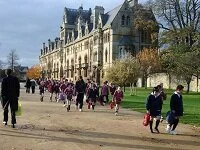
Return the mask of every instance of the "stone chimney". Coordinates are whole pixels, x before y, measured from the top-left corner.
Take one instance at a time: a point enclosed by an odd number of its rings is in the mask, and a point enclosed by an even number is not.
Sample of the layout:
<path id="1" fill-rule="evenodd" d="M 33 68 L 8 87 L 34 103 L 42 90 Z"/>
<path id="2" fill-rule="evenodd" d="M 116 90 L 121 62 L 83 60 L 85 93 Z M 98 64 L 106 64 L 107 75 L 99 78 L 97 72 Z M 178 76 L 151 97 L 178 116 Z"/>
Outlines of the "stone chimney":
<path id="1" fill-rule="evenodd" d="M 104 14 L 104 10 L 106 10 L 101 6 L 95 6 L 92 16 L 93 18 L 92 17 L 93 23 L 93 29 L 96 29 L 97 27 L 98 22 L 99 14 Z"/>
<path id="2" fill-rule="evenodd" d="M 139 4 L 138 1 L 139 0 L 126 0 L 129 2 L 130 6 L 135 6 Z"/>
<path id="3" fill-rule="evenodd" d="M 43 45 L 43 50 L 45 50 L 45 46 L 46 47 L 44 42 Z"/>
<path id="4" fill-rule="evenodd" d="M 50 52 L 51 50 L 51 41 L 52 40 L 48 39 L 48 48 Z"/>

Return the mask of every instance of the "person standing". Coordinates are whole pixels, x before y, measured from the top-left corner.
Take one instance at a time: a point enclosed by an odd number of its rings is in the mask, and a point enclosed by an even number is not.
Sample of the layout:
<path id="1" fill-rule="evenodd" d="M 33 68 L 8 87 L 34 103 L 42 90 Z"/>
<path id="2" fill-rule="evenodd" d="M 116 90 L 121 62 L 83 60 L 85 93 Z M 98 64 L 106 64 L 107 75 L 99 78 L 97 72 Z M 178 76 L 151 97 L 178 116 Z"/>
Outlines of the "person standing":
<path id="1" fill-rule="evenodd" d="M 2 106 L 4 110 L 4 114 L 3 123 L 5 125 L 7 125 L 8 117 L 8 108 L 10 105 L 11 115 L 11 123 L 13 128 L 15 128 L 16 120 L 16 116 L 15 111 L 19 110 L 18 109 L 18 98 L 20 94 L 20 85 L 19 81 L 17 77 L 10 75 L 12 74 L 12 70 L 11 69 L 7 69 L 6 72 L 7 77 L 4 78 L 2 82 L 1 90 L 2 100 Z"/>
<path id="2" fill-rule="evenodd" d="M 75 90 L 77 94 L 76 105 L 77 109 L 78 107 L 78 103 L 79 105 L 79 111 L 82 112 L 83 102 L 84 94 L 86 89 L 86 85 L 84 81 L 83 80 L 82 76 L 79 76 L 79 80 L 76 82 L 75 86 Z"/>
<path id="3" fill-rule="evenodd" d="M 170 109 L 174 116 L 174 121 L 172 123 L 168 124 L 166 129 L 167 133 L 174 135 L 176 134 L 175 130 L 179 122 L 180 117 L 183 116 L 183 99 L 181 94 L 182 94 L 184 87 L 185 86 L 179 85 L 178 85 L 175 92 L 172 94 L 170 102 Z"/>
<path id="4" fill-rule="evenodd" d="M 147 98 L 146 107 L 148 115 L 149 113 L 150 115 L 150 122 L 149 120 L 150 129 L 151 133 L 154 133 L 152 126 L 153 126 L 153 120 L 155 117 L 156 123 L 155 128 L 154 128 L 157 133 L 159 133 L 158 127 L 160 122 L 161 116 L 162 105 L 163 103 L 162 98 L 160 94 L 159 88 L 158 87 L 154 87 L 152 92 Z"/>

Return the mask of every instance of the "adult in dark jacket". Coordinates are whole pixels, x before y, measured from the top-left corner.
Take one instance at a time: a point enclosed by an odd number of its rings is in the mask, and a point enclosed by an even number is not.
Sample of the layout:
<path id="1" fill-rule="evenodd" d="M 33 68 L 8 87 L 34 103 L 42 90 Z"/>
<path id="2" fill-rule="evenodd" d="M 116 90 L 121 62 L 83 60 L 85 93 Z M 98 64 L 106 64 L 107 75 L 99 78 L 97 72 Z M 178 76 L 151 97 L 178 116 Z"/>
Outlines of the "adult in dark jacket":
<path id="1" fill-rule="evenodd" d="M 35 92 L 36 81 L 33 79 L 32 78 L 31 83 L 32 94 L 36 93 Z"/>
<path id="2" fill-rule="evenodd" d="M 162 98 L 159 91 L 158 87 L 154 87 L 152 93 L 147 97 L 147 101 L 146 105 L 147 113 L 151 114 L 150 115 L 150 121 L 149 123 L 151 132 L 154 133 L 152 128 L 153 124 L 153 120 L 155 117 L 156 123 L 155 128 L 154 128 L 157 133 L 159 133 L 158 127 L 160 122 L 161 116 L 162 105 L 163 103 Z"/>
<path id="3" fill-rule="evenodd" d="M 4 78 L 2 82 L 1 90 L 2 100 L 2 106 L 4 110 L 4 115 L 3 124 L 6 125 L 7 125 L 8 117 L 8 108 L 10 105 L 11 115 L 11 119 L 12 127 L 15 128 L 16 120 L 16 118 L 15 111 L 18 110 L 18 99 L 20 92 L 20 86 L 18 78 L 11 75 L 12 71 L 11 69 L 7 69 L 6 71 L 7 77 Z"/>
<path id="4" fill-rule="evenodd" d="M 79 111 L 82 111 L 83 103 L 84 94 L 86 89 L 86 85 L 84 81 L 83 80 L 82 76 L 80 76 L 78 81 L 76 82 L 75 86 L 75 90 L 77 94 L 76 105 L 77 109 L 78 107 L 78 103 L 79 105 Z"/>
<path id="5" fill-rule="evenodd" d="M 184 88 L 184 86 L 180 85 L 178 85 L 175 92 L 172 94 L 170 102 L 170 110 L 174 115 L 174 121 L 170 124 L 167 125 L 166 131 L 171 134 L 175 135 L 176 134 L 175 130 L 179 122 L 179 119 L 182 115 L 183 117 L 183 103 L 182 96 L 181 94 Z"/>
<path id="6" fill-rule="evenodd" d="M 30 93 L 31 82 L 29 78 L 27 78 L 25 88 L 26 86 L 26 93 Z"/>

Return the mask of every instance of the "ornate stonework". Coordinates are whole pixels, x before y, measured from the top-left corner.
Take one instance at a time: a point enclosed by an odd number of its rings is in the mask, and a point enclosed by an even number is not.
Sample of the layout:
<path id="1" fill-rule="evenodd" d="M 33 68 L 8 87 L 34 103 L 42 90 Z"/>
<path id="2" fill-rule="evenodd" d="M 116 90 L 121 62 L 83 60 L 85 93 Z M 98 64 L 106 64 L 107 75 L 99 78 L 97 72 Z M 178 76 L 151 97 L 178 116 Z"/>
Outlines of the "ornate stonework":
<path id="1" fill-rule="evenodd" d="M 134 55 L 143 47 L 151 45 L 148 43 L 146 43 L 141 39 L 142 37 L 140 32 L 134 29 L 133 22 L 135 17 L 133 16 L 134 6 L 138 4 L 138 0 L 125 0 L 125 2 L 112 10 L 104 14 L 104 8 L 101 6 L 96 6 L 93 11 L 91 9 L 87 10 L 83 10 L 82 6 L 77 9 L 70 9 L 65 7 L 64 10 L 63 20 L 60 29 L 60 37 L 55 39 L 54 41 L 48 40 L 48 46 L 44 42 L 41 50 L 40 59 L 40 64 L 42 69 L 41 73 L 43 77 L 47 77 L 55 79 L 59 79 L 63 77 L 70 79 L 75 81 L 81 74 L 85 79 L 90 78 L 94 80 L 99 84 L 105 74 L 107 69 L 112 65 L 113 60 L 124 57 L 126 53 L 131 53 Z"/>

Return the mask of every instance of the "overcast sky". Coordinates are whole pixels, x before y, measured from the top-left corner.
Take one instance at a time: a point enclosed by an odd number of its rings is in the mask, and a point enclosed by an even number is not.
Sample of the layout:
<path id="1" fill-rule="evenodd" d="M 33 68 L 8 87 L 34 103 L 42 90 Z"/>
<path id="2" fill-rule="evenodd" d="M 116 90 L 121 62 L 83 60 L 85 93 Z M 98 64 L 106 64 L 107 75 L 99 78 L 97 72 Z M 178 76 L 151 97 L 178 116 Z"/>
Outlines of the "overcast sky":
<path id="1" fill-rule="evenodd" d="M 31 66 L 39 63 L 39 59 L 40 51 L 43 42 L 47 42 L 48 39 L 54 39 L 59 36 L 59 29 L 63 15 L 64 7 L 77 9 L 82 3 L 84 10 L 88 10 L 89 8 L 93 9 L 96 5 L 105 7 L 105 12 L 110 10 L 124 2 L 124 0 L 0 0 L 0 58 L 3 62 L 7 62 L 7 56 L 12 49 L 16 50 L 16 52 L 20 58 L 19 63 L 23 66 Z M 139 3 L 145 2 L 147 0 L 139 0 Z"/>

